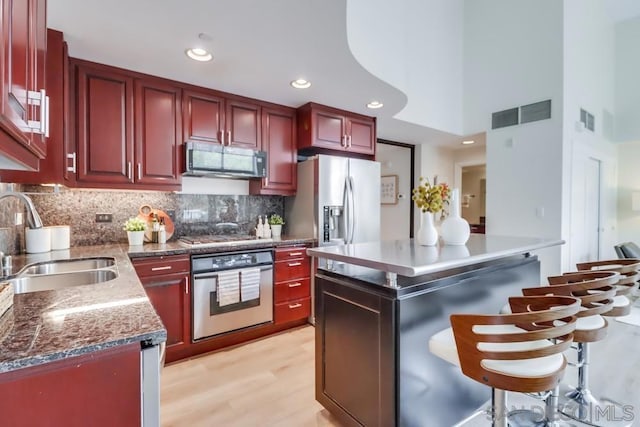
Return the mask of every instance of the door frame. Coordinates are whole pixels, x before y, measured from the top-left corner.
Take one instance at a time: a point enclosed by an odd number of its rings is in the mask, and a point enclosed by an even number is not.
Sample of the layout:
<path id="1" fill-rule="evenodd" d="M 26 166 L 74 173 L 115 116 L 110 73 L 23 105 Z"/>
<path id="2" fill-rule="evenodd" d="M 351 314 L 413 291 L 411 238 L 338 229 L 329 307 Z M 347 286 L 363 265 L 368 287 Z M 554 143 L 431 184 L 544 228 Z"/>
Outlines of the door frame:
<path id="1" fill-rule="evenodd" d="M 383 144 L 406 148 L 410 149 L 410 183 L 415 183 L 415 145 L 377 138 L 377 144 Z M 412 238 L 414 237 L 414 208 L 409 209 L 410 214 L 409 219 L 409 237 Z"/>

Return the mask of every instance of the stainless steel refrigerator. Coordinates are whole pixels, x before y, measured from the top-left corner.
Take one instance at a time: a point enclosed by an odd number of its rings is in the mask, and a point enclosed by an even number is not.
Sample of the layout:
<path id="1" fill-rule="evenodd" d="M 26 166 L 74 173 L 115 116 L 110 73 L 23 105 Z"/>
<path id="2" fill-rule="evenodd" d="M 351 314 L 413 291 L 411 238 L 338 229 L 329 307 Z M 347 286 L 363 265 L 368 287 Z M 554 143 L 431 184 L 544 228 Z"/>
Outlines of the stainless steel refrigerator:
<path id="1" fill-rule="evenodd" d="M 372 161 L 324 155 L 318 155 L 305 161 L 298 163 L 297 188 L 296 197 L 285 197 L 285 215 L 287 234 L 294 236 L 315 238 L 319 247 L 380 240 L 380 163 Z M 314 290 L 314 277 L 315 268 L 313 268 L 311 281 L 312 313 L 309 320 L 315 325 Z M 318 266 L 322 267 L 326 266 L 326 260 L 319 259 Z M 317 264 L 315 259 L 312 266 Z"/>
<path id="2" fill-rule="evenodd" d="M 380 239 L 380 163 L 373 161 L 325 155 L 317 155 L 305 161 L 298 163 L 297 192 L 295 197 L 285 198 L 285 216 L 287 223 L 287 233 L 294 236 L 309 237 L 315 238 L 320 246 L 376 241 Z"/>

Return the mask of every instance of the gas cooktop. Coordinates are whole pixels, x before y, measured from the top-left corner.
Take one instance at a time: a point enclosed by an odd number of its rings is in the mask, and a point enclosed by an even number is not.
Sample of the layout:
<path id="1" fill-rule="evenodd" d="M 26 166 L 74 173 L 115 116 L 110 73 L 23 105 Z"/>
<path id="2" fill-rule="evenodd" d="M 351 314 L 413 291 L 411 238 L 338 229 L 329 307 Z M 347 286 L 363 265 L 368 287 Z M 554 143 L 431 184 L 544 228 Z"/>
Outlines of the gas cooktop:
<path id="1" fill-rule="evenodd" d="M 229 235 L 214 235 L 192 236 L 184 236 L 179 239 L 179 243 L 184 246 L 191 248 L 212 247 L 230 245 L 245 245 L 258 244 L 273 241 L 270 238 L 266 239 L 264 238 L 258 239 L 254 236 L 248 235 L 231 234 Z"/>

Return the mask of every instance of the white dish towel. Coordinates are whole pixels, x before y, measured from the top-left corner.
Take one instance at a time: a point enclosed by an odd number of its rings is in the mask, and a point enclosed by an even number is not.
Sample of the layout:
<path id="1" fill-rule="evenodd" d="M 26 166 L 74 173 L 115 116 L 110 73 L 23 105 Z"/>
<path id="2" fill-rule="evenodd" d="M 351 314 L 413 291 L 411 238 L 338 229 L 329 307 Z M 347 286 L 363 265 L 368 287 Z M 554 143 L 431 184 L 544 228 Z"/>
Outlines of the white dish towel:
<path id="1" fill-rule="evenodd" d="M 248 269 L 244 269 L 240 271 L 240 279 L 241 299 L 243 302 L 260 298 L 260 268 L 250 268 Z"/>
<path id="2" fill-rule="evenodd" d="M 224 306 L 237 303 L 240 301 L 240 283 L 238 270 L 234 271 L 224 271 L 218 273 L 217 294 L 217 301 L 219 306 Z"/>

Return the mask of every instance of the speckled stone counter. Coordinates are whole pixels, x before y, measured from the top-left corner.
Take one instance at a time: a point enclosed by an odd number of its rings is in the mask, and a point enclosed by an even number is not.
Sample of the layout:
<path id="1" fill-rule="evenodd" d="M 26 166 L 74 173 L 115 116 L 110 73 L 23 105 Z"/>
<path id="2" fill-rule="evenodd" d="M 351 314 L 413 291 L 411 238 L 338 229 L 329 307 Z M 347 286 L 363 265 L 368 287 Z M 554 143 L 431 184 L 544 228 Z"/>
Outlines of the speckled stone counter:
<path id="1" fill-rule="evenodd" d="M 0 320 L 0 372 L 6 372 L 135 342 L 146 342 L 157 344 L 166 341 L 166 330 L 149 301 L 123 246 L 119 245 L 80 247 L 64 251 L 54 251 L 44 254 L 13 256 L 13 273 L 17 274 L 23 266 L 36 262 L 61 259 L 107 256 L 115 258 L 118 277 L 111 281 L 90 285 L 76 286 L 54 291 L 44 291 L 14 295 L 14 305 Z"/>
<path id="2" fill-rule="evenodd" d="M 210 253 L 315 243 L 313 239 L 282 236 L 281 238 L 240 245 L 231 243 L 227 245 L 205 248 L 188 248 L 174 241 L 163 244 L 149 244 L 133 247 L 123 244 L 96 246 L 80 246 L 64 251 L 53 251 L 48 253 L 13 256 L 12 274 L 17 275 L 26 265 L 57 259 L 84 258 L 100 256 L 115 257 L 118 277 L 111 281 L 90 285 L 75 286 L 59 290 L 35 292 L 14 295 L 14 306 L 0 319 L 0 373 L 42 364 L 129 343 L 147 341 L 155 345 L 166 340 L 166 330 L 149 301 L 129 258 L 199 253 Z"/>
<path id="3" fill-rule="evenodd" d="M 301 244 L 315 244 L 314 238 L 304 238 L 288 236 L 281 236 L 283 237 L 264 240 L 257 240 L 249 244 L 229 242 L 218 246 L 194 248 L 189 248 L 176 241 L 171 241 L 164 244 L 152 244 L 148 243 L 141 246 L 123 246 L 127 251 L 129 256 L 132 258 L 186 254 L 196 254 L 226 252 L 268 248 Z"/>

